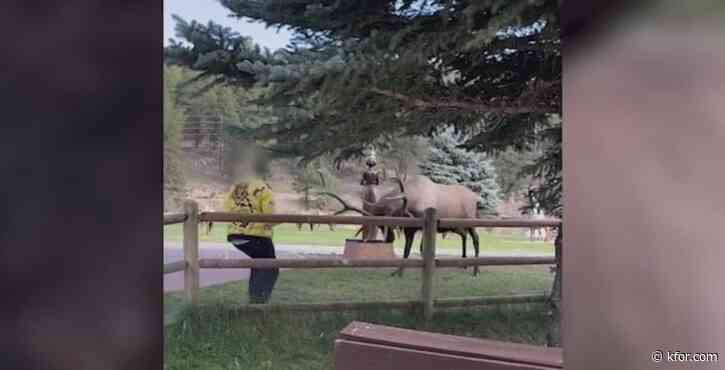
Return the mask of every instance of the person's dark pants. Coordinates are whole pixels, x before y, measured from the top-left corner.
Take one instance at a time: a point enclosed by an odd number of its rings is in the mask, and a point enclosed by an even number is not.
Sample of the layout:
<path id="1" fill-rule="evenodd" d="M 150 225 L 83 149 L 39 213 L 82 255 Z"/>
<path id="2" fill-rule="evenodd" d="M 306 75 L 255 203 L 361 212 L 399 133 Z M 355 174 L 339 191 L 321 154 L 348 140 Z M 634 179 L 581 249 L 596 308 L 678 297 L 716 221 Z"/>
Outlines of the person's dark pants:
<path id="1" fill-rule="evenodd" d="M 273 289 L 279 274 L 279 268 L 265 269 L 258 269 L 252 268 L 250 273 L 249 282 L 249 299 L 250 303 L 268 303 Z M 270 238 L 244 235 L 229 235 L 228 240 L 239 250 L 244 253 L 252 259 L 263 258 L 276 258 L 274 244 Z"/>

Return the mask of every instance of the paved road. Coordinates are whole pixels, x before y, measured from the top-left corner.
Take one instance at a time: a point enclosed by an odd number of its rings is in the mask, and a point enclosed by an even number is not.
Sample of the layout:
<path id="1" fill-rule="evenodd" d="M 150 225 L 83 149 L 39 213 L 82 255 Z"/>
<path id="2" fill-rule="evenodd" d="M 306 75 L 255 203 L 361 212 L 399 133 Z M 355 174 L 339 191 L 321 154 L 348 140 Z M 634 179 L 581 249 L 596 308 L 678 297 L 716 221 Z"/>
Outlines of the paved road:
<path id="1" fill-rule="evenodd" d="M 276 253 L 278 258 L 302 258 L 306 257 L 327 258 L 335 258 L 342 255 L 343 247 L 299 245 L 275 245 Z M 200 286 L 205 287 L 232 281 L 244 280 L 248 279 L 249 269 L 201 269 L 200 274 Z M 199 258 L 217 258 L 244 259 L 249 258 L 228 243 L 202 242 L 199 249 Z M 184 259 L 181 242 L 167 241 L 164 245 L 164 264 Z M 183 272 L 164 274 L 164 292 L 178 291 L 183 290 Z M 499 253 L 482 250 L 481 256 L 539 256 L 542 254 L 530 253 Z M 453 249 L 438 250 L 438 255 L 459 256 L 460 251 Z M 403 251 L 395 251 L 400 255 Z M 414 250 L 412 256 L 417 257 Z"/>
<path id="2" fill-rule="evenodd" d="M 200 286 L 205 287 L 231 281 L 244 280 L 248 279 L 249 275 L 249 269 L 201 269 L 200 274 Z M 303 246 L 292 246 L 276 245 L 275 249 L 278 258 L 300 258 L 313 256 L 317 258 L 333 258 L 337 257 L 335 248 L 324 249 L 320 250 L 314 247 L 306 248 Z M 247 259 L 248 257 L 229 244 L 217 243 L 200 243 L 199 258 Z M 164 275 L 164 292 L 178 291 L 183 289 L 183 272 L 177 272 Z M 164 264 L 181 260 L 183 259 L 183 252 L 180 243 L 165 243 L 164 250 Z"/>

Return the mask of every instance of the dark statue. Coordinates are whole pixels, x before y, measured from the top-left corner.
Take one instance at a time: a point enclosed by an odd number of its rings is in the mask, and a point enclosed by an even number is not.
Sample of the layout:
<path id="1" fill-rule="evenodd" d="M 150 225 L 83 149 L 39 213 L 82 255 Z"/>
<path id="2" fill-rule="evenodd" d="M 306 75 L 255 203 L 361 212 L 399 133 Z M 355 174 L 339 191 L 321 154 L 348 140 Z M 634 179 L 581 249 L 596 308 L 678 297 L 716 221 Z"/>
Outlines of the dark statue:
<path id="1" fill-rule="evenodd" d="M 373 158 L 369 158 L 366 163 L 368 167 L 367 171 L 363 173 L 362 179 L 360 184 L 364 186 L 369 185 L 380 185 L 380 172 L 374 169 L 376 162 Z"/>

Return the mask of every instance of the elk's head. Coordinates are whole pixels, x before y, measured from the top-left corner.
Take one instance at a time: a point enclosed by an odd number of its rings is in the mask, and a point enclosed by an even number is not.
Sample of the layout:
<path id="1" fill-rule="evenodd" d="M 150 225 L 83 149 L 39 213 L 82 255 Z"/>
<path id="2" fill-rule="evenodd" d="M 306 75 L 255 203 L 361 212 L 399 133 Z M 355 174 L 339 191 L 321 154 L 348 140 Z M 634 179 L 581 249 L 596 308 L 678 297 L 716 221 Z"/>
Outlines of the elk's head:
<path id="1" fill-rule="evenodd" d="M 382 197 L 376 202 L 370 202 L 366 200 L 362 200 L 366 207 L 363 207 L 375 216 L 402 216 L 405 209 L 405 204 L 407 201 L 405 194 L 395 193 L 397 194 L 387 194 Z"/>
<path id="2" fill-rule="evenodd" d="M 407 209 L 407 196 L 405 192 L 404 186 L 401 180 L 396 178 L 400 188 L 399 192 L 394 191 L 384 195 L 375 201 L 363 199 L 364 209 L 359 209 L 350 205 L 339 196 L 333 193 L 327 192 L 319 193 L 322 195 L 326 195 L 335 199 L 343 205 L 343 209 L 337 212 L 337 214 L 349 211 L 353 211 L 366 216 L 398 216 L 400 217 L 409 216 Z"/>
<path id="3" fill-rule="evenodd" d="M 407 208 L 407 203 L 408 201 L 403 182 L 398 178 L 394 178 L 398 183 L 400 190 L 397 192 L 392 192 L 384 195 L 378 200 L 374 202 L 370 202 L 366 200 L 362 200 L 366 209 L 376 216 L 389 216 L 404 217 L 409 216 Z"/>
<path id="4" fill-rule="evenodd" d="M 330 192 L 322 192 L 321 195 L 329 196 L 335 199 L 343 205 L 343 209 L 335 212 L 335 215 L 350 211 L 356 212 L 365 216 L 412 216 L 407 210 L 407 199 L 402 181 L 397 178 L 401 191 L 398 193 L 392 192 L 375 201 L 362 200 L 365 205 L 364 209 L 360 209 L 352 206 L 339 196 Z M 384 233 L 387 242 L 394 242 L 394 235 L 391 228 L 385 227 Z M 356 236 L 365 230 L 370 225 L 363 225 L 355 235 Z"/>

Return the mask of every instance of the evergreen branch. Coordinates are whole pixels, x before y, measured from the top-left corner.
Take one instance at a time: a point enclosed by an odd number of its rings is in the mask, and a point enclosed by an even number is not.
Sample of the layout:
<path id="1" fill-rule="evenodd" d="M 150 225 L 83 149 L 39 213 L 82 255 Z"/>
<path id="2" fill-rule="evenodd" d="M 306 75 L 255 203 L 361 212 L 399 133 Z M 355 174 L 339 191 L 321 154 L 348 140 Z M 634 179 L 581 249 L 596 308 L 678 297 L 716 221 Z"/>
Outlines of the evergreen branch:
<path id="1" fill-rule="evenodd" d="M 410 106 L 423 109 L 452 109 L 469 111 L 479 113 L 514 114 L 539 113 L 555 113 L 556 111 L 552 109 L 535 106 L 515 105 L 493 105 L 480 102 L 452 101 L 444 101 L 442 100 L 430 101 L 412 97 L 386 89 L 370 88 L 369 91 L 377 94 L 396 99 L 405 103 Z"/>

